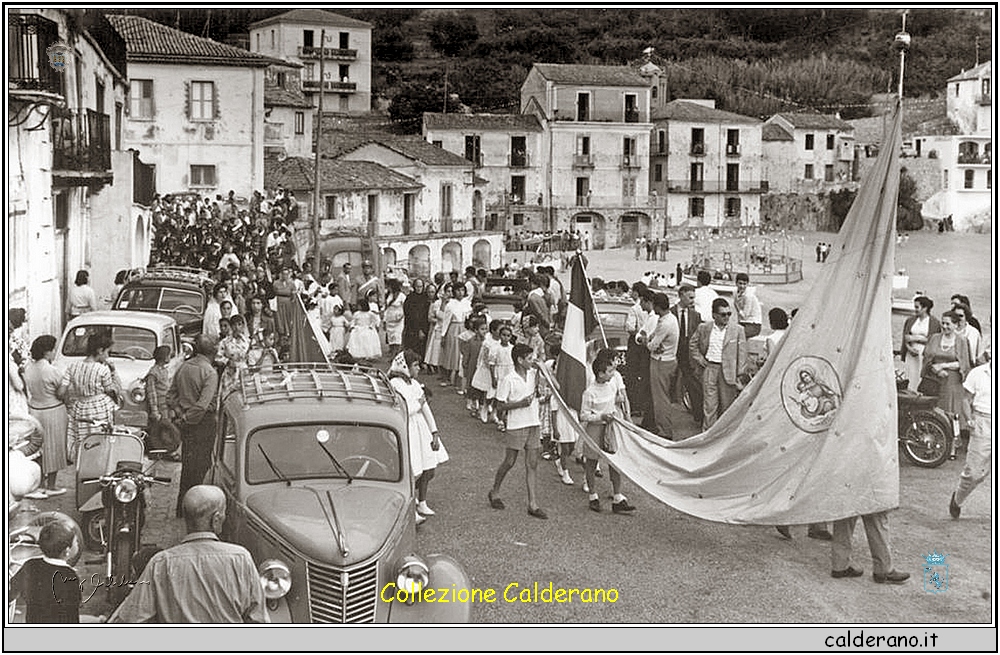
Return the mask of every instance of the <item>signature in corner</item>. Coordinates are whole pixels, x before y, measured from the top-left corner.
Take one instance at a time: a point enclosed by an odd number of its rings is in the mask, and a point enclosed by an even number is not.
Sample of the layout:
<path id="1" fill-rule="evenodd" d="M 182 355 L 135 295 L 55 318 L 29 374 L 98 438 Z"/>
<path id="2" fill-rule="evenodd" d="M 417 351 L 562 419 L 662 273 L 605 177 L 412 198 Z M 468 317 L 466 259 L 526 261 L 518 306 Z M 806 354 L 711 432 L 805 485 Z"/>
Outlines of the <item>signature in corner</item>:
<path id="1" fill-rule="evenodd" d="M 86 578 L 82 579 L 76 576 L 70 576 L 63 572 L 57 572 L 53 575 L 52 588 L 53 596 L 58 599 L 57 587 L 69 583 L 74 582 L 78 583 L 81 595 L 84 593 L 84 588 L 88 583 L 93 586 L 93 590 L 89 593 L 91 594 L 81 601 L 85 603 L 92 599 L 99 589 L 103 587 L 110 589 L 116 587 L 125 588 L 129 588 L 137 584 L 149 584 L 149 581 L 142 581 L 126 580 L 124 576 L 116 577 L 113 575 L 107 576 L 103 576 L 97 573 L 92 574 L 89 579 Z"/>

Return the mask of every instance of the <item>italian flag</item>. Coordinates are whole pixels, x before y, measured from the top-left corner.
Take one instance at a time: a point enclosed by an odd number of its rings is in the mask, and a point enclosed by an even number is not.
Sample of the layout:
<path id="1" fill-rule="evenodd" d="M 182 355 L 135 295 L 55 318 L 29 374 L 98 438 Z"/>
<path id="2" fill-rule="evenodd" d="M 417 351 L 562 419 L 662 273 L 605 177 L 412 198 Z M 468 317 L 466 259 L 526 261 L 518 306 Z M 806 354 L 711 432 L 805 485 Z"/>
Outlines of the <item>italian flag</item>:
<path id="1" fill-rule="evenodd" d="M 596 326 L 596 316 L 590 287 L 586 277 L 582 255 L 578 254 L 573 257 L 571 268 L 571 285 L 570 294 L 561 346 L 561 354 L 558 360 L 556 375 L 559 384 L 560 394 L 568 406 L 579 411 L 583 392 L 586 387 L 587 378 L 586 369 L 587 365 L 586 346 L 587 337 Z"/>

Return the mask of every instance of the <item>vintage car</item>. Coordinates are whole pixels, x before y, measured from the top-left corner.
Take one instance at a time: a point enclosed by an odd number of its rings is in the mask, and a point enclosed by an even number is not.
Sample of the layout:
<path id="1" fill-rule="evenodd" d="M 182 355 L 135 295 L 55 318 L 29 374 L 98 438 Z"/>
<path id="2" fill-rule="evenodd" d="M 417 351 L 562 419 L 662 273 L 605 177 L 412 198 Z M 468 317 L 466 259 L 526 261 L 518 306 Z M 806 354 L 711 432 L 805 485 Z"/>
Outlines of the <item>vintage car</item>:
<path id="1" fill-rule="evenodd" d="M 154 364 L 153 351 L 158 346 L 168 346 L 171 351 L 170 368 L 176 370 L 189 352 L 189 346 L 181 343 L 179 327 L 173 318 L 159 314 L 128 311 L 109 310 L 86 313 L 71 320 L 58 343 L 56 364 L 64 370 L 73 362 L 85 359 L 87 341 L 91 334 L 109 330 L 112 341 L 109 360 L 113 362 L 123 388 L 122 404 L 114 416 L 116 424 L 145 428 L 148 423 L 144 378 Z"/>
<path id="2" fill-rule="evenodd" d="M 527 278 L 504 278 L 496 277 L 487 279 L 482 290 L 481 300 L 486 305 L 487 311 L 492 319 L 509 320 L 515 313 L 515 303 L 523 302 L 529 290 L 529 284 Z"/>
<path id="3" fill-rule="evenodd" d="M 223 488 L 229 504 L 222 538 L 246 546 L 259 567 L 273 623 L 466 622 L 471 614 L 468 603 L 426 603 L 409 593 L 400 601 L 399 590 L 468 588 L 469 580 L 460 565 L 448 556 L 416 554 L 414 481 L 410 467 L 407 422 L 404 404 L 381 371 L 321 363 L 284 364 L 270 372 L 247 370 L 231 388 L 222 392 L 217 437 L 206 482 Z"/>
<path id="4" fill-rule="evenodd" d="M 201 332 L 204 313 L 213 282 L 207 271 L 191 268 L 157 266 L 131 275 L 112 305 L 112 309 L 165 314 L 176 320 L 180 327 L 182 336 L 188 341 Z"/>

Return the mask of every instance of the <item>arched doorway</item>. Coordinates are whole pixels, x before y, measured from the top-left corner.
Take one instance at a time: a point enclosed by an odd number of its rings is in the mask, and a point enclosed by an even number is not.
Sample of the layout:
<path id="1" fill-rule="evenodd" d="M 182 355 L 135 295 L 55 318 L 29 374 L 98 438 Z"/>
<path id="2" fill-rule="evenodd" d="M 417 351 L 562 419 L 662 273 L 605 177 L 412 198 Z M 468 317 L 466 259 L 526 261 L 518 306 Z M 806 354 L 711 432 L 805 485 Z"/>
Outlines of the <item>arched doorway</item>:
<path id="1" fill-rule="evenodd" d="M 621 224 L 619 246 L 627 247 L 630 244 L 634 243 L 636 239 L 642 236 L 651 237 L 651 227 L 649 215 L 639 212 L 627 212 L 621 216 Z"/>
<path id="2" fill-rule="evenodd" d="M 591 212 L 586 212 L 575 215 L 572 219 L 572 226 L 574 230 L 579 230 L 583 236 L 586 243 L 588 234 L 592 249 L 600 250 L 606 248 L 606 233 L 605 235 L 606 223 L 605 218 L 599 214 Z"/>
<path id="3" fill-rule="evenodd" d="M 486 239 L 482 239 L 475 242 L 473 246 L 473 260 L 471 264 L 479 268 L 491 269 L 491 258 L 492 248 L 490 243 Z"/>
<path id="4" fill-rule="evenodd" d="M 442 248 L 442 263 L 441 270 L 446 273 L 453 271 L 462 271 L 462 247 L 460 243 L 452 241 L 446 244 Z"/>
<path id="5" fill-rule="evenodd" d="M 425 245 L 416 245 L 411 248 L 408 255 L 408 274 L 412 277 L 420 277 L 426 280 L 430 278 L 431 273 L 430 252 L 429 247 Z"/>
<path id="6" fill-rule="evenodd" d="M 392 248 L 387 247 L 383 249 L 383 266 L 387 267 L 391 266 L 395 266 L 397 262 L 397 255 L 396 251 Z"/>

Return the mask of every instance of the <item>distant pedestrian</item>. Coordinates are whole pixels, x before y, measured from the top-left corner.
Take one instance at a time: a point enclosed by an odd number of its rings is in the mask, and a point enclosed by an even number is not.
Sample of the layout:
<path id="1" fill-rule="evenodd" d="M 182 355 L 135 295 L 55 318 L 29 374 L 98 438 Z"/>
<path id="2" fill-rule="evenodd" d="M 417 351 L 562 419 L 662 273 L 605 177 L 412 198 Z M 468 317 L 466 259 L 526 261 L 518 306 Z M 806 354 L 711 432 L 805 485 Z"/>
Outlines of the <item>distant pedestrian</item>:
<path id="1" fill-rule="evenodd" d="M 84 270 L 79 270 L 76 275 L 74 286 L 67 293 L 68 318 L 67 322 L 82 314 L 99 310 L 96 294 L 94 290 L 89 284 L 89 273 Z"/>
<path id="2" fill-rule="evenodd" d="M 817 242 L 815 250 L 816 256 L 816 263 L 820 263 L 822 261 L 822 257 L 823 243 L 821 242 Z"/>
<path id="3" fill-rule="evenodd" d="M 961 512 L 961 506 L 969 495 L 991 472 L 992 450 L 992 429 L 991 425 L 992 407 L 992 375 L 991 352 L 988 348 L 984 353 L 985 363 L 971 370 L 966 377 L 963 386 L 968 395 L 972 413 L 972 425 L 965 462 L 956 491 L 952 495 L 949 507 L 949 512 L 953 519 L 959 519 Z"/>

